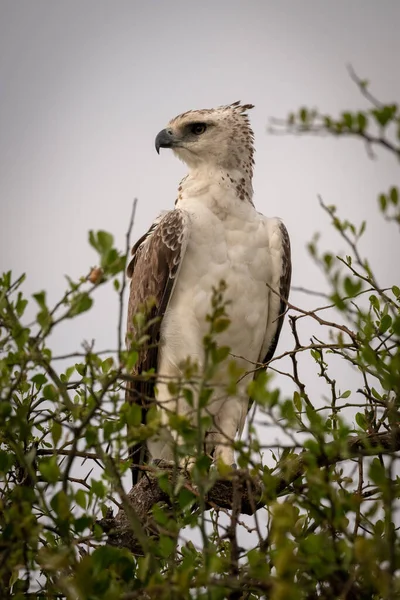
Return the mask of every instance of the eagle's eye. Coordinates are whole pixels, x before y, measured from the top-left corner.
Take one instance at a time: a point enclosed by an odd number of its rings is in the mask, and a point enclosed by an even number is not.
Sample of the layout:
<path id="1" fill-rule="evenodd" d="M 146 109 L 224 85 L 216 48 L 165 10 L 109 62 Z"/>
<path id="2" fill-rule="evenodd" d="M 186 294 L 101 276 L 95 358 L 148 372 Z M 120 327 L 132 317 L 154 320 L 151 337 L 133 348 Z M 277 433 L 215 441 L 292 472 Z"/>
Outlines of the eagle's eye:
<path id="1" fill-rule="evenodd" d="M 199 135 L 203 134 L 206 130 L 207 129 L 207 125 L 204 123 L 196 123 L 192 124 L 190 129 L 191 133 L 196 134 L 194 135 Z"/>

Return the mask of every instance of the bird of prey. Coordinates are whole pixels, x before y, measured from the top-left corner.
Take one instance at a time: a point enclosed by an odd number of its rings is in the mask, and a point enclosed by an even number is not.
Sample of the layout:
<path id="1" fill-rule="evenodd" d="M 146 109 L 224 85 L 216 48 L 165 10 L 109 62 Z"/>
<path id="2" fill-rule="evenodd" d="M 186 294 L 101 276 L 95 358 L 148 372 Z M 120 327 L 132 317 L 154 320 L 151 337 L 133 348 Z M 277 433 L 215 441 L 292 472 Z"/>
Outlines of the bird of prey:
<path id="1" fill-rule="evenodd" d="M 235 103 L 213 109 L 191 110 L 176 117 L 156 137 L 155 144 L 157 152 L 162 148 L 171 149 L 188 167 L 188 174 L 180 183 L 174 209 L 162 213 L 133 247 L 128 273 L 131 278 L 127 334 L 128 346 L 138 333 L 138 325 L 133 316 L 152 298 L 147 344 L 140 352 L 132 375 L 139 375 L 153 369 L 155 377 L 139 377 L 128 385 L 127 396 L 129 401 L 140 403 L 144 423 L 149 405 L 155 402 L 161 412 L 162 431 L 145 443 L 138 442 L 131 450 L 133 465 L 133 483 L 137 482 L 140 472 L 137 466 L 152 460 L 172 461 L 173 457 L 173 442 L 180 444 L 169 428 L 169 414 L 176 412 L 192 420 L 196 410 L 196 388 L 192 405 L 172 391 L 167 383 L 182 376 L 182 364 L 188 358 L 202 369 L 205 353 L 203 339 L 210 328 L 206 318 L 210 313 L 213 290 L 223 281 L 226 285 L 225 300 L 230 326 L 217 337 L 218 345 L 229 347 L 231 354 L 219 366 L 213 382 L 218 386 L 204 410 L 212 417 L 212 425 L 206 433 L 206 448 L 213 460 L 234 466 L 233 439 L 242 433 L 249 405 L 247 387 L 254 374 L 254 364 L 268 362 L 275 352 L 283 321 L 290 287 L 291 271 L 290 243 L 286 228 L 278 218 L 266 218 L 254 208 L 253 199 L 254 136 L 246 113 L 254 105 Z M 234 359 L 240 369 L 253 372 L 239 381 L 235 394 L 221 393 L 221 384 L 229 381 L 228 365 Z"/>

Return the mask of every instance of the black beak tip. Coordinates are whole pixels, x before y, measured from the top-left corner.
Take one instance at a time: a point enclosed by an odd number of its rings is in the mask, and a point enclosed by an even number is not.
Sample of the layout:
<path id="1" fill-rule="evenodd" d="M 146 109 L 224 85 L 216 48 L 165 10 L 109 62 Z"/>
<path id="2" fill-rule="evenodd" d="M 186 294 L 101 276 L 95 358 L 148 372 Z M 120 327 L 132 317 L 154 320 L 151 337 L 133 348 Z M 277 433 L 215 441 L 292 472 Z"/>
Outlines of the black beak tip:
<path id="1" fill-rule="evenodd" d="M 171 131 L 166 129 L 161 130 L 156 137 L 155 142 L 155 147 L 158 154 L 159 154 L 160 148 L 171 148 L 173 145 L 173 135 Z"/>

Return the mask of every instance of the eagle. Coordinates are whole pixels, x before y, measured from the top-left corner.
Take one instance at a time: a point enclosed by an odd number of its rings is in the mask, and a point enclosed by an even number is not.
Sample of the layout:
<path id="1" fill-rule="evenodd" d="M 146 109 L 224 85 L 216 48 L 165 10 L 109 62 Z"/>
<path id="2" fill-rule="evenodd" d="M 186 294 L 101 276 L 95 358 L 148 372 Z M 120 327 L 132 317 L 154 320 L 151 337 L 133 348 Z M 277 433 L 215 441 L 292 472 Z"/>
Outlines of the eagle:
<path id="1" fill-rule="evenodd" d="M 127 399 L 140 405 L 144 425 L 149 408 L 155 404 L 160 412 L 161 430 L 145 442 L 137 441 L 131 449 L 133 485 L 140 479 L 141 465 L 154 461 L 173 461 L 175 445 L 181 441 L 169 425 L 169 415 L 177 414 L 195 424 L 199 391 L 194 385 L 191 402 L 171 388 L 170 382 L 182 378 L 183 366 L 189 359 L 201 373 L 205 359 L 204 337 L 209 332 L 212 296 L 222 281 L 225 285 L 224 299 L 230 326 L 217 336 L 218 345 L 230 348 L 230 354 L 219 364 L 213 379 L 215 389 L 203 410 L 211 417 L 211 424 L 204 437 L 204 447 L 216 465 L 220 461 L 235 469 L 233 442 L 242 433 L 250 403 L 247 391 L 249 381 L 254 377 L 255 365 L 268 362 L 274 354 L 283 323 L 290 288 L 291 272 L 290 240 L 286 228 L 279 218 L 267 218 L 256 210 L 253 203 L 254 136 L 247 113 L 254 105 L 238 102 L 212 109 L 190 110 L 174 118 L 155 136 L 156 153 L 162 148 L 170 149 L 188 166 L 188 173 L 180 183 L 174 208 L 161 214 L 133 247 L 127 274 L 131 278 L 128 308 L 127 343 L 129 348 L 140 333 L 140 320 L 134 317 L 147 306 L 146 342 L 141 347 L 127 387 Z M 230 364 L 248 374 L 240 379 L 233 394 L 228 388 Z"/>

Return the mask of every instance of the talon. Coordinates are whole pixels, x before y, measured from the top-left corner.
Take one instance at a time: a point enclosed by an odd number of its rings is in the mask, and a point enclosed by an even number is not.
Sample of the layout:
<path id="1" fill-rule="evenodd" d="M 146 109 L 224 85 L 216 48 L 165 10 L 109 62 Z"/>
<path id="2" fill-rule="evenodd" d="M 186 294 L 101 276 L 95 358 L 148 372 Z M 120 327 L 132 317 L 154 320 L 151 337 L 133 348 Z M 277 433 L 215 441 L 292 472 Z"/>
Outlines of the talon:
<path id="1" fill-rule="evenodd" d="M 191 458 L 185 458 L 180 461 L 180 468 L 188 473 L 191 473 L 196 463 L 195 459 Z"/>

